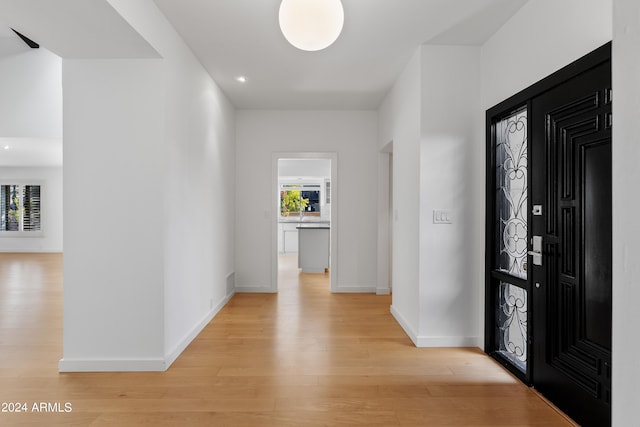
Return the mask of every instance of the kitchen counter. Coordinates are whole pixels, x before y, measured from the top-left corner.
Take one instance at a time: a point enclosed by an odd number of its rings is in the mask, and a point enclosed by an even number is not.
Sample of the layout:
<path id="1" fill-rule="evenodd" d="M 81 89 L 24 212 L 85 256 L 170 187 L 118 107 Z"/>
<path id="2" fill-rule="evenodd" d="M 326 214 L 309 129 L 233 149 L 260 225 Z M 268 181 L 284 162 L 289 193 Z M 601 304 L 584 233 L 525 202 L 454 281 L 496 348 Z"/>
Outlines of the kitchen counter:
<path id="1" fill-rule="evenodd" d="M 330 229 L 330 227 L 327 223 L 327 225 L 319 225 L 323 223 L 312 223 L 308 224 L 300 224 L 295 228 L 298 229 Z"/>
<path id="2" fill-rule="evenodd" d="M 297 218 L 295 219 L 282 219 L 277 222 L 282 223 L 290 224 L 288 223 L 308 224 L 330 224 L 329 220 L 316 219 L 318 220 L 301 220 Z"/>

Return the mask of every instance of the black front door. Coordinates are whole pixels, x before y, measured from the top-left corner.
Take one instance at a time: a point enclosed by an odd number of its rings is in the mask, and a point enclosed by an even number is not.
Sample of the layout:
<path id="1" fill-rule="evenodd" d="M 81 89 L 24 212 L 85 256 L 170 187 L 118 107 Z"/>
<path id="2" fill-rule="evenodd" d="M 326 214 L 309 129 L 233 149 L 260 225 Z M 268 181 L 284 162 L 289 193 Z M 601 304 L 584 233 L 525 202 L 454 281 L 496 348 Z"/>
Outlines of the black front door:
<path id="1" fill-rule="evenodd" d="M 534 166 L 531 183 L 531 202 L 532 206 L 531 235 L 541 243 L 539 261 L 530 258 L 532 280 L 533 352 L 532 382 L 539 391 L 583 426 L 610 426 L 612 308 L 611 289 L 611 62 L 606 62 L 531 100 L 531 161 Z"/>
<path id="2" fill-rule="evenodd" d="M 607 44 L 487 111 L 487 170 L 486 311 L 485 350 L 521 379 L 535 388 L 582 426 L 611 426 L 611 339 L 612 335 L 611 206 L 611 133 L 612 127 L 611 44 Z"/>

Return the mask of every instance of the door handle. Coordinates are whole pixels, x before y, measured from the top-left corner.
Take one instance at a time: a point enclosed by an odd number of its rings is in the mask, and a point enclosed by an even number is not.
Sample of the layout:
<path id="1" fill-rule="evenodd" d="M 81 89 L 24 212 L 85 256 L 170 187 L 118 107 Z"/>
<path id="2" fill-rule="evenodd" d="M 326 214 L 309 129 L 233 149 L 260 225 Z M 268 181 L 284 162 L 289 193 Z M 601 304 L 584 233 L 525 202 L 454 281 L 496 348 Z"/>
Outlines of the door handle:
<path id="1" fill-rule="evenodd" d="M 532 243 L 532 250 L 527 254 L 532 256 L 533 265 L 542 266 L 542 236 L 533 236 Z"/>

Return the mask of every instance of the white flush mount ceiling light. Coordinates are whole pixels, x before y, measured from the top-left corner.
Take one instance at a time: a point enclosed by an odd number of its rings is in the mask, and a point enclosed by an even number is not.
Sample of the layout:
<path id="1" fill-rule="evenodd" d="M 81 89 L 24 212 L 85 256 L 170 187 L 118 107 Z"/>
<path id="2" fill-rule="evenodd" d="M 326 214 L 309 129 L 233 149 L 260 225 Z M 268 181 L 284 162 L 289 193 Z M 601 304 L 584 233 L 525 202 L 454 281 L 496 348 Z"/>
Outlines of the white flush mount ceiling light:
<path id="1" fill-rule="evenodd" d="M 344 10 L 340 0 L 282 0 L 279 11 L 279 22 L 281 30 L 286 39 L 296 48 L 307 51 L 316 51 L 324 49 L 331 45 L 338 37 L 342 30 L 344 22 Z"/>

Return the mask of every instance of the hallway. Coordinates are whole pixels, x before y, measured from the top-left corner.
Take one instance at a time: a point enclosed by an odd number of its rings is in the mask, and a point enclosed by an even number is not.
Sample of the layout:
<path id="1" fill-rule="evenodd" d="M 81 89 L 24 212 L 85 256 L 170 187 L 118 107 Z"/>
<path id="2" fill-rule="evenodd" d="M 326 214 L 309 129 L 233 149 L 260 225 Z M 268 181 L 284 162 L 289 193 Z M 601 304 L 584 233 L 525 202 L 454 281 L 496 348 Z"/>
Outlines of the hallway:
<path id="1" fill-rule="evenodd" d="M 283 269 L 278 294 L 236 294 L 214 319 L 165 373 L 107 373 L 59 374 L 56 366 L 62 352 L 62 256 L 58 254 L 0 254 L 0 402 L 27 402 L 27 413 L 0 413 L 0 425 L 63 425 L 122 426 L 157 425 L 265 426 L 572 426 L 560 414 L 477 349 L 416 349 L 389 313 L 391 297 L 368 294 L 330 294 L 326 275 L 300 274 L 294 269 Z M 63 412 L 68 401 L 72 412 L 33 413 L 33 403 L 57 403 Z"/>

